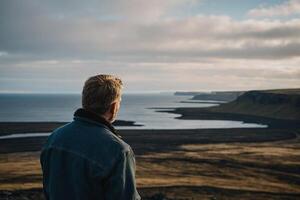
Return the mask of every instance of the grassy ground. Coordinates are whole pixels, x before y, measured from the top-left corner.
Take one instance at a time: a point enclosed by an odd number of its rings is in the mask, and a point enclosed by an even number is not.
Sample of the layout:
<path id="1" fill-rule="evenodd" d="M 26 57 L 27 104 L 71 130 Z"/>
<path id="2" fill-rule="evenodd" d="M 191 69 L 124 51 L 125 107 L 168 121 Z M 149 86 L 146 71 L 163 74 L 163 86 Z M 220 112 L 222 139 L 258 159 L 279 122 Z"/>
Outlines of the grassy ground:
<path id="1" fill-rule="evenodd" d="M 136 178 L 139 191 L 144 199 L 171 199 L 249 199 L 300 199 L 300 155 L 299 130 L 276 129 L 207 129 L 204 130 L 124 130 L 120 132 L 123 137 L 133 148 L 136 154 L 137 170 Z M 41 187 L 42 176 L 39 161 L 39 149 L 46 138 L 29 138 L 14 140 L 0 140 L 0 199 L 43 199 Z"/>

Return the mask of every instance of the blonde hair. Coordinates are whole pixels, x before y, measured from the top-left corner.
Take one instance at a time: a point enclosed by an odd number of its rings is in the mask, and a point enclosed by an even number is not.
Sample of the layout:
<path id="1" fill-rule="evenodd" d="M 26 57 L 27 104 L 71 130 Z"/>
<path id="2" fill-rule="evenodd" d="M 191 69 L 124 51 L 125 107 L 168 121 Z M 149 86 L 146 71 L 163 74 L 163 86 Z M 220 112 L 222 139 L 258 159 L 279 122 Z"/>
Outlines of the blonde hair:
<path id="1" fill-rule="evenodd" d="M 82 106 L 84 109 L 92 111 L 97 113 L 98 114 L 104 114 L 109 108 L 112 103 L 116 100 L 121 97 L 121 92 L 123 84 L 120 78 L 116 77 L 117 76 L 101 74 L 100 75 L 96 75 L 91 77 L 86 80 L 82 91 Z"/>

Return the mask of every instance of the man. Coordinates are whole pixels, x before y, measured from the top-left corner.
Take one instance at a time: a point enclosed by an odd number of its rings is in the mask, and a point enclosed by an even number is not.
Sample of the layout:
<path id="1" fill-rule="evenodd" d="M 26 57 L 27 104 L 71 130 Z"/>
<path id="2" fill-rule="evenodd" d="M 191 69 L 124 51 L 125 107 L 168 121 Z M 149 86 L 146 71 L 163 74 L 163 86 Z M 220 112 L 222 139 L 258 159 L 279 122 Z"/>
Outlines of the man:
<path id="1" fill-rule="evenodd" d="M 120 107 L 121 97 L 122 81 L 116 77 L 109 75 L 96 75 L 88 79 L 85 83 L 82 93 L 82 108 L 79 108 L 74 114 L 73 121 L 65 125 L 54 130 L 48 139 L 42 150 L 40 160 L 43 172 L 43 188 L 46 200 L 91 200 L 95 199 L 116 200 L 138 200 L 140 197 L 136 189 L 135 176 L 135 161 L 134 154 L 130 146 L 122 140 L 113 127 L 111 123 L 115 121 L 118 112 Z"/>

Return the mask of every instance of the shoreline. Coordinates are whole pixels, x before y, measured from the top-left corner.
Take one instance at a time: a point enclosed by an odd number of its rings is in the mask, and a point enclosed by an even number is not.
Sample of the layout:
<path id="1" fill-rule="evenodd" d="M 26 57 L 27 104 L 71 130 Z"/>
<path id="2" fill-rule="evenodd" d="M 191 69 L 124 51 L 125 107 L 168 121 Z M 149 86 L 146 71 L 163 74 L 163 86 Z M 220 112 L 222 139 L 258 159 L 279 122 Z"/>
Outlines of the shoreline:
<path id="1" fill-rule="evenodd" d="M 210 108 L 188 107 L 179 107 L 175 108 L 167 108 L 170 110 L 158 110 L 155 112 L 163 112 L 168 113 L 179 114 L 182 116 L 176 117 L 177 119 L 188 120 L 222 120 L 241 121 L 245 123 L 252 123 L 268 125 L 267 129 L 268 128 L 273 128 L 292 129 L 296 129 L 300 128 L 300 120 L 279 119 L 260 116 L 243 114 L 235 113 L 215 112 L 210 110 Z"/>
<path id="2" fill-rule="evenodd" d="M 0 136 L 8 135 L 9 134 L 22 133 L 31 132 L 29 133 L 49 132 L 53 131 L 54 129 L 64 125 L 71 122 L 65 122 L 45 121 L 36 122 L 38 121 L 33 121 L 27 122 L 21 121 L 19 122 L 0 122 Z M 134 124 L 137 122 L 133 121 L 117 120 L 112 124 L 115 126 L 122 126 L 139 127 L 144 125 Z"/>
<path id="3" fill-rule="evenodd" d="M 266 128 L 236 128 L 214 129 L 121 129 L 117 130 L 124 140 L 134 147 L 138 154 L 142 154 L 150 150 L 150 152 L 172 151 L 177 149 L 179 145 L 190 144 L 208 144 L 231 143 L 257 143 L 288 140 L 297 138 L 298 136 L 295 128 Z M 24 122 L 9 122 L 5 123 L 0 123 L 0 136 L 21 133 L 25 134 L 47 132 L 51 132 L 55 129 L 65 124 L 66 123 L 54 122 L 32 122 L 28 123 Z M 46 140 L 48 136 L 37 136 L 35 137 L 31 137 L 0 139 L 0 153 L 11 153 L 33 151 L 39 151 Z M 141 143 L 149 144 L 144 147 Z"/>

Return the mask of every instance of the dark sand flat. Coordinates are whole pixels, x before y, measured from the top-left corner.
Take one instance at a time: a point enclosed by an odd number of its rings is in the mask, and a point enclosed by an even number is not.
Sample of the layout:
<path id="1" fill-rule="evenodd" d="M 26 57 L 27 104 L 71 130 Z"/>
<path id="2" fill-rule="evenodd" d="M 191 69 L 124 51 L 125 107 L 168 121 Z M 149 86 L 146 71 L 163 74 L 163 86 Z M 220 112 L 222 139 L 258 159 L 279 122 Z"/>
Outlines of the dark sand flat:
<path id="1" fill-rule="evenodd" d="M 11 134 L 16 133 L 31 133 L 50 132 L 60 126 L 67 124 L 69 122 L 0 122 L 0 136 L 3 135 Z M 117 120 L 114 123 L 114 125 L 121 126 L 143 126 L 138 124 L 137 124 L 133 121 Z"/>
<path id="2" fill-rule="evenodd" d="M 287 140 L 293 139 L 297 137 L 297 131 L 288 129 L 274 129 L 252 128 L 236 128 L 234 129 L 200 129 L 178 130 L 120 130 L 118 131 L 122 138 L 134 148 L 136 154 L 142 155 L 146 153 L 156 152 L 173 151 L 178 150 L 183 144 L 207 144 L 230 143 L 256 143 L 272 141 Z M 0 139 L 0 154 L 32 151 L 39 151 L 48 137 L 40 136 L 38 137 L 33 137 L 14 139 Z M 15 133 L 15 131 L 11 131 L 11 133 Z M 19 123 L 14 126 L 17 127 Z M 57 124 L 50 126 L 57 126 Z M 48 128 L 47 132 L 49 132 Z"/>

